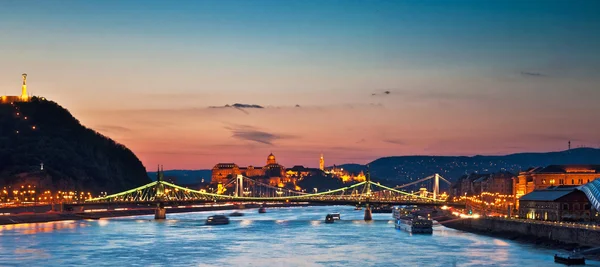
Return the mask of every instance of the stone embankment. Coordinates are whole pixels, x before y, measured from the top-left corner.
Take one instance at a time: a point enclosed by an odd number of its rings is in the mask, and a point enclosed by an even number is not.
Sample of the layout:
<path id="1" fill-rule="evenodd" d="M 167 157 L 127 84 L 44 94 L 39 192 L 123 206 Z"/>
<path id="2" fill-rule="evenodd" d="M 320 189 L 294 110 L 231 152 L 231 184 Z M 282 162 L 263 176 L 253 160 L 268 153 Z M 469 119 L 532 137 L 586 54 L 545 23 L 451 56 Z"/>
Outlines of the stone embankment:
<path id="1" fill-rule="evenodd" d="M 577 224 L 526 220 L 489 217 L 490 218 L 466 219 L 453 219 L 440 223 L 447 227 L 459 230 L 517 240 L 555 248 L 569 249 L 591 247 L 600 247 L 600 227 L 598 226 Z"/>

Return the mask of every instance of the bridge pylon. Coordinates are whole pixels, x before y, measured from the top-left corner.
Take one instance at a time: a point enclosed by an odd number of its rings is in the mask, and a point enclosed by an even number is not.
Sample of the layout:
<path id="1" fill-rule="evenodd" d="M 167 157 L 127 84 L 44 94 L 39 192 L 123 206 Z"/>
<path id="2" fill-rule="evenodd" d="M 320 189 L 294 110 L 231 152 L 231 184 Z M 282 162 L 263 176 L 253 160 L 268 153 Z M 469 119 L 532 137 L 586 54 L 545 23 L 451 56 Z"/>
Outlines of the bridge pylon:
<path id="1" fill-rule="evenodd" d="M 161 201 L 165 199 L 165 190 L 163 182 L 163 172 L 162 168 L 159 167 L 159 169 L 157 173 L 157 183 L 155 189 L 155 199 L 160 201 L 156 204 L 155 216 L 155 220 L 159 220 L 166 219 L 166 209 L 163 201 Z"/>
<path id="2" fill-rule="evenodd" d="M 433 194 L 433 199 L 437 200 L 437 198 L 439 194 L 439 179 L 440 177 L 438 173 L 435 173 L 434 176 Z"/>
<path id="3" fill-rule="evenodd" d="M 243 183 L 244 176 L 242 175 L 237 175 L 235 185 L 236 186 L 235 191 L 235 196 L 238 197 L 243 197 L 244 195 L 244 185 L 243 187 L 244 181 Z"/>
<path id="4" fill-rule="evenodd" d="M 369 202 L 371 195 L 371 179 L 369 169 L 369 165 L 367 165 L 366 181 L 364 191 L 363 189 L 363 194 L 367 195 L 366 196 L 364 218 L 365 221 L 371 221 L 372 219 L 372 213 L 371 208 L 369 204 Z"/>

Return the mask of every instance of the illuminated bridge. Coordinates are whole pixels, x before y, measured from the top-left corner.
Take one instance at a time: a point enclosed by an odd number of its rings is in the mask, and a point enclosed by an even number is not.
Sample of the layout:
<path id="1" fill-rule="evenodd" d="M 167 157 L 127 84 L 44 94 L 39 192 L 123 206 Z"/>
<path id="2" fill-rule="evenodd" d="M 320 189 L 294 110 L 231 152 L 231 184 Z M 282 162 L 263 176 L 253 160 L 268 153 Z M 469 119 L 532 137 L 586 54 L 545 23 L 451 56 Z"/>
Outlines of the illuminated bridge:
<path id="1" fill-rule="evenodd" d="M 405 185 L 392 188 L 371 181 L 368 173 L 366 181 L 341 188 L 321 192 L 307 193 L 271 186 L 240 175 L 225 184 L 224 187 L 234 187 L 232 194 L 219 194 L 185 188 L 162 180 L 162 173 L 159 172 L 157 181 L 126 191 L 102 197 L 90 199 L 84 203 L 70 204 L 74 206 L 80 206 L 104 204 L 150 204 L 156 206 L 155 219 L 164 219 L 166 215 L 165 205 L 182 205 L 204 203 L 234 202 L 239 203 L 250 202 L 254 203 L 281 202 L 287 203 L 294 202 L 302 202 L 343 205 L 365 205 L 365 219 L 370 221 L 371 213 L 370 205 L 410 205 L 433 206 L 464 206 L 464 203 L 451 203 L 439 197 L 439 181 L 449 182 L 437 174 L 422 179 Z M 429 180 L 433 181 L 433 193 L 421 192 L 417 194 L 401 191 L 400 189 Z"/>

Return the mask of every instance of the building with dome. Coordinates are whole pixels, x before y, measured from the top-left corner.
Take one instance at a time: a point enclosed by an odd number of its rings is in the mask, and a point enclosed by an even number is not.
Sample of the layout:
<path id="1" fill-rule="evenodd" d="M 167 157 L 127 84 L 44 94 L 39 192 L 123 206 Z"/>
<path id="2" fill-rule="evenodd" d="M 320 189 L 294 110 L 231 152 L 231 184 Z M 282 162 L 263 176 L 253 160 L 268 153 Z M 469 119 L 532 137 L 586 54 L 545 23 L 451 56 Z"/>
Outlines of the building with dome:
<path id="1" fill-rule="evenodd" d="M 295 179 L 286 177 L 285 167 L 277 163 L 276 157 L 272 153 L 268 155 L 265 166 L 261 167 L 256 167 L 251 165 L 246 167 L 240 167 L 233 163 L 219 163 L 214 166 L 212 170 L 212 177 L 211 184 L 225 184 L 235 177 L 240 174 L 266 184 L 274 186 L 283 187 L 290 183 L 295 185 Z"/>

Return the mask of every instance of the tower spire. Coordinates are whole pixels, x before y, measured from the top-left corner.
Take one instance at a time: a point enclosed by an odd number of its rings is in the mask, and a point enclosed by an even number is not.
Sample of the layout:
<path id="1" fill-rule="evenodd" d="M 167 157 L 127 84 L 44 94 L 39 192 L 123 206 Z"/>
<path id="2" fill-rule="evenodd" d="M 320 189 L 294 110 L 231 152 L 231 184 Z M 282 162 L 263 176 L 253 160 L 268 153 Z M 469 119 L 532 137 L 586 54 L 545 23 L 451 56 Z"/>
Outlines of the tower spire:
<path id="1" fill-rule="evenodd" d="M 322 154 L 321 152 L 319 163 L 319 168 L 320 170 L 324 170 L 324 164 L 325 166 L 324 159 L 323 152 Z"/>

